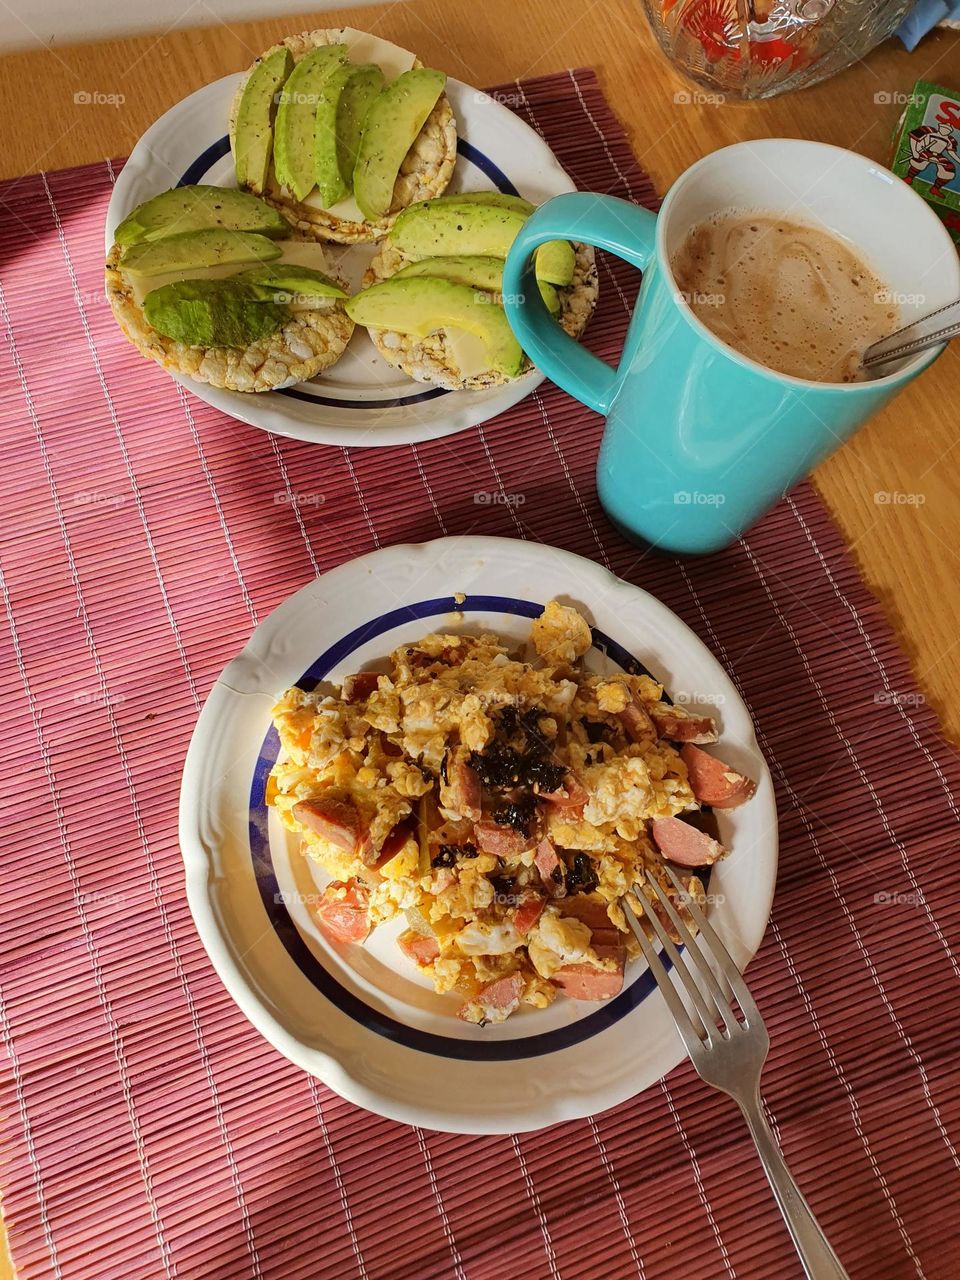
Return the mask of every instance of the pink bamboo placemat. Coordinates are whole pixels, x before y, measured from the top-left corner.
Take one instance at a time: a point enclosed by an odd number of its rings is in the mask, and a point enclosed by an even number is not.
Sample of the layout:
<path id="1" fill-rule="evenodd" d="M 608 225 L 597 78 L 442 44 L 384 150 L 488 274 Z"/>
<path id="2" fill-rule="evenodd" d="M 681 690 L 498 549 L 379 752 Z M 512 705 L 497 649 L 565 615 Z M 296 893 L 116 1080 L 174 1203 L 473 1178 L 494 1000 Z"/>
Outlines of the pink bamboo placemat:
<path id="1" fill-rule="evenodd" d="M 609 528 L 595 501 L 593 473 L 601 422 L 550 385 L 485 428 L 414 448 L 348 452 L 275 438 L 228 420 L 185 393 L 121 339 L 102 294 L 102 225 L 114 169 L 104 164 L 7 183 L 0 191 L 2 365 L 0 579 L 5 610 L 2 679 L 4 776 L 1 1019 L 4 1047 L 0 1183 L 15 1259 L 22 1277 L 248 1277 L 385 1280 L 639 1277 L 643 1280 L 794 1279 L 802 1275 L 733 1104 L 703 1087 L 687 1065 L 618 1110 L 523 1138 L 465 1138 L 412 1130 L 356 1110 L 281 1059 L 242 1019 L 205 957 L 186 910 L 175 825 L 180 766 L 205 691 L 257 622 L 312 575 L 380 545 L 470 531 L 537 539 L 590 556 L 661 597 L 709 643 L 744 691 L 777 782 L 782 825 L 781 871 L 770 931 L 748 974 L 772 1035 L 764 1092 L 790 1163 L 855 1280 L 960 1276 L 960 1120 L 957 818 L 958 759 L 942 741 L 881 614 L 811 488 L 802 485 L 738 545 L 707 559 L 681 561 L 628 546 Z M 654 203 L 654 194 L 588 70 L 505 87 L 580 185 Z M 638 280 L 623 264 L 605 260 L 591 346 L 615 359 Z"/>

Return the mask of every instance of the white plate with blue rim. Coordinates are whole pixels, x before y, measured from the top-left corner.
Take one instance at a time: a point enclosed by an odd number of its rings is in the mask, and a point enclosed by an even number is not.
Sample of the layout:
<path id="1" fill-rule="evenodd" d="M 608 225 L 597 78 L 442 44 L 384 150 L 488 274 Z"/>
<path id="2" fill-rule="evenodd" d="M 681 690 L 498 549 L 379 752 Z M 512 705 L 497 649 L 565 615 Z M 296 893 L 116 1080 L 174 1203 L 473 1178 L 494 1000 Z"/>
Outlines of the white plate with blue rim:
<path id="1" fill-rule="evenodd" d="M 544 379 L 537 369 L 501 387 L 455 392 L 413 380 L 384 362 L 364 330 L 358 328 L 342 358 L 319 378 L 279 391 L 250 394 L 221 390 L 177 374 L 172 375 L 196 396 L 236 419 L 278 434 L 323 444 L 367 447 L 410 444 L 455 433 L 491 419 L 530 394 Z M 233 74 L 203 87 L 170 109 L 140 138 L 119 176 L 109 204 L 106 225 L 106 250 L 112 247 L 115 228 L 137 205 L 171 186 L 199 183 L 236 187 L 228 134 L 229 109 L 243 74 Z M 541 137 L 512 112 L 486 94 L 451 78 L 445 84 L 458 127 L 458 159 L 448 192 L 486 190 L 518 194 L 535 203 L 576 188 Z M 330 255 L 356 290 L 375 247 L 329 245 Z"/>
<path id="2" fill-rule="evenodd" d="M 495 631 L 520 643 L 548 599 L 558 598 L 581 609 L 593 626 L 594 644 L 586 662 L 597 671 L 648 671 L 689 704 L 702 700 L 720 720 L 723 757 L 759 782 L 749 804 L 716 815 L 729 857 L 714 866 L 708 887 L 710 919 L 742 969 L 758 947 L 769 916 L 777 867 L 777 823 L 772 781 L 757 746 L 748 710 L 717 660 L 687 626 L 657 599 L 577 555 L 538 544 L 482 536 L 389 547 L 343 565 L 303 587 L 275 610 L 218 678 L 200 715 L 185 763 L 180 806 L 180 835 L 189 905 L 210 959 L 241 1010 L 278 1051 L 351 1102 L 391 1119 L 447 1132 L 502 1133 L 537 1129 L 611 1108 L 659 1080 L 685 1056 L 671 1017 L 642 959 L 629 962 L 623 992 L 605 1004 L 558 999 L 547 1010 L 522 1009 L 502 1025 L 476 1026 L 458 1020 L 459 997 L 439 994 L 394 945 L 401 921 L 381 925 L 364 945 L 332 945 L 317 929 L 309 908 L 327 881 L 265 804 L 266 780 L 280 749 L 270 709 L 285 687 L 332 681 L 385 657 L 392 649 L 434 630 Z"/>

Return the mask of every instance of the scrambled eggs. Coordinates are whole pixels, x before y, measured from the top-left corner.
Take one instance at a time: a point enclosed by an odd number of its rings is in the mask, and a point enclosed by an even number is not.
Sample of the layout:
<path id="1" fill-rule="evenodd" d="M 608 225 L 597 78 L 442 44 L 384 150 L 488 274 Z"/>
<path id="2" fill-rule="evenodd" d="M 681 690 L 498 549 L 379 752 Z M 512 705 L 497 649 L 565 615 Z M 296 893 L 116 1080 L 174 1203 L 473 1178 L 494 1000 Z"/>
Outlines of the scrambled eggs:
<path id="1" fill-rule="evenodd" d="M 271 775 L 267 798 L 287 827 L 301 836 L 303 851 L 333 877 L 316 910 L 319 927 L 337 944 L 361 943 L 381 922 L 404 916 L 398 947 L 439 992 L 457 991 L 465 998 L 459 1016 L 472 1023 L 501 1022 L 523 1003 L 543 1009 L 560 994 L 583 1000 L 606 1000 L 621 991 L 626 960 L 639 954 L 620 902 L 652 876 L 669 890 L 663 859 L 694 870 L 724 855 L 714 835 L 684 819 L 706 803 L 721 807 L 748 799 L 754 785 L 699 746 L 717 740 L 711 718 L 692 715 L 663 701 L 663 688 L 648 676 L 590 674 L 581 663 L 592 643 L 590 627 L 576 610 L 551 601 L 532 625 L 526 654 L 513 652 L 497 635 L 432 634 L 392 652 L 385 672 L 362 672 L 346 678 L 337 697 L 290 688 L 273 710 L 284 753 Z M 683 879 L 688 895 L 703 896 L 700 879 L 688 872 Z"/>

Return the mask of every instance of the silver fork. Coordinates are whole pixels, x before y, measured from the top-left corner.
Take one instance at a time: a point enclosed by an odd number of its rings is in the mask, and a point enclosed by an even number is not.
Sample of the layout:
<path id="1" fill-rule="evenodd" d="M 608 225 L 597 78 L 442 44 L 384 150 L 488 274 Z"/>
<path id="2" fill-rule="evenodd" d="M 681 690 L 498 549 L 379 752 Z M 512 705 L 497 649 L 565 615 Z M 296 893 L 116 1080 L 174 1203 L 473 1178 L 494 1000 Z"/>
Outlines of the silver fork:
<path id="1" fill-rule="evenodd" d="M 647 881 L 685 948 L 681 953 L 642 891 L 634 895 L 669 959 L 693 1007 L 689 1012 L 653 945 L 638 922 L 629 902 L 624 901 L 625 911 L 698 1074 L 707 1083 L 729 1095 L 738 1104 L 752 1136 L 768 1180 L 809 1280 L 850 1280 L 787 1168 L 780 1148 L 765 1117 L 759 1089 L 761 1072 L 769 1049 L 768 1032 L 747 987 L 723 943 L 671 868 L 666 866 L 667 875 L 698 928 L 703 950 L 685 925 L 665 890 L 650 876 Z M 702 952 L 707 951 L 730 989 L 726 992 Z M 743 1018 L 738 1019 L 730 997 L 732 992 Z"/>

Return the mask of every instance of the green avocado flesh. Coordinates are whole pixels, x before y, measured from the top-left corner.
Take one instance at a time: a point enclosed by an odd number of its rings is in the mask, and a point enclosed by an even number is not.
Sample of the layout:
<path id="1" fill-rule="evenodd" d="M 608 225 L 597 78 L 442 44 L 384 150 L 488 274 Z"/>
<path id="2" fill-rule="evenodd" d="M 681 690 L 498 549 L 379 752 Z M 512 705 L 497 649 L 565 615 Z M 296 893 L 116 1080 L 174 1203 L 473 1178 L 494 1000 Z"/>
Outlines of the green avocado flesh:
<path id="1" fill-rule="evenodd" d="M 483 340 L 492 369 L 509 377 L 518 375 L 522 366 L 523 352 L 511 330 L 502 307 L 492 301 L 486 293 L 462 284 L 428 277 L 394 277 L 357 294 L 345 304 L 346 311 L 355 322 L 373 328 L 387 329 L 421 338 L 441 328 L 454 327 L 475 334 Z"/>
<path id="2" fill-rule="evenodd" d="M 114 237 L 117 244 L 126 246 L 144 242 L 151 242 L 197 230 L 214 229 L 254 232 L 264 236 L 282 237 L 290 234 L 289 226 L 279 213 L 264 202 L 246 192 L 201 184 L 173 188 L 141 204 L 118 225 Z"/>
<path id="3" fill-rule="evenodd" d="M 153 276 L 181 270 L 233 264 L 267 262 L 277 259 L 283 254 L 280 245 L 264 236 L 245 232 L 207 229 L 189 232 L 153 242 L 134 244 L 125 250 L 120 261 L 121 269 L 140 276 Z"/>
<path id="4" fill-rule="evenodd" d="M 528 216 L 534 212 L 536 206 L 521 197 L 496 191 L 479 191 L 452 194 L 448 197 L 440 197 L 440 199 L 448 199 L 453 202 L 470 203 L 476 203 L 513 210 Z"/>
<path id="5" fill-rule="evenodd" d="M 444 279 L 457 283 L 499 293 L 502 287 L 503 259 L 491 256 L 475 256 L 452 255 L 445 257 L 424 258 L 407 265 L 390 278 L 432 277 Z"/>
<path id="6" fill-rule="evenodd" d="M 390 278 L 434 277 L 496 293 L 502 292 L 503 260 L 497 257 L 477 256 L 452 256 L 427 258 L 410 263 Z M 543 281 L 538 281 L 540 292 L 551 313 L 558 313 L 561 305 L 555 287 Z"/>
<path id="7" fill-rule="evenodd" d="M 347 50 L 345 45 L 332 45 L 314 48 L 298 62 L 281 90 L 274 128 L 273 154 L 275 175 L 278 182 L 292 192 L 297 200 L 303 200 L 315 186 L 314 143 L 316 117 L 325 82 L 335 69 L 346 61 Z"/>
<path id="8" fill-rule="evenodd" d="M 145 317 L 152 327 L 169 338 L 190 346 L 242 348 L 277 331 L 289 316 L 287 308 L 259 298 L 256 286 L 230 280 L 186 280 L 168 284 L 147 294 L 143 304 Z"/>
<path id="9" fill-rule="evenodd" d="M 291 73 L 294 65 L 291 53 L 285 46 L 281 46 L 259 61 L 245 83 L 237 113 L 234 135 L 234 158 L 237 180 L 240 185 L 260 194 L 266 186 L 272 150 L 273 125 L 277 107 L 278 92 Z"/>
<path id="10" fill-rule="evenodd" d="M 536 272 L 538 280 L 562 287 L 569 285 L 573 279 L 575 267 L 575 252 L 572 244 L 564 239 L 547 242 L 540 246 L 536 253 Z"/>
<path id="11" fill-rule="evenodd" d="M 441 72 L 425 68 L 418 68 L 403 73 L 383 89 L 370 106 L 363 129 L 353 177 L 355 200 L 367 219 L 379 219 L 390 211 L 394 188 L 403 161 L 443 91 L 447 77 Z"/>
<path id="12" fill-rule="evenodd" d="M 372 64 L 356 65 L 347 63 L 335 69 L 321 87 L 315 125 L 314 156 L 316 184 L 325 208 L 330 208 L 349 194 L 352 183 L 352 171 L 365 116 L 370 104 L 383 86 L 383 75 L 379 67 Z M 353 156 L 349 170 L 344 167 L 344 137 L 348 134 Z"/>
<path id="13" fill-rule="evenodd" d="M 328 208 L 344 198 L 349 193 L 349 186 L 341 175 L 337 153 L 337 122 L 338 110 L 344 87 L 353 73 L 353 68 L 347 63 L 332 71 L 321 87 L 315 121 L 314 146 L 314 169 L 315 183 L 324 206 Z"/>
<path id="14" fill-rule="evenodd" d="M 381 68 L 374 64 L 362 64 L 355 67 L 342 92 L 337 117 L 337 154 L 342 179 L 352 189 L 354 172 L 364 127 L 371 106 L 383 89 L 384 77 Z"/>
<path id="15" fill-rule="evenodd" d="M 442 197 L 410 206 L 399 214 L 388 236 L 389 240 L 407 257 L 414 259 L 441 256 L 490 256 L 505 259 L 510 247 L 528 215 L 519 209 L 454 197 Z M 537 277 L 551 284 L 563 286 L 572 282 L 575 258 L 573 247 L 566 241 L 552 241 L 541 246 L 536 255 Z"/>
<path id="16" fill-rule="evenodd" d="M 259 266 L 240 273 L 231 279 L 256 287 L 265 298 L 278 301 L 290 301 L 290 294 L 297 295 L 298 301 L 304 301 L 310 298 L 331 298 L 342 299 L 347 297 L 346 292 L 330 278 L 313 268 L 281 264 Z"/>

